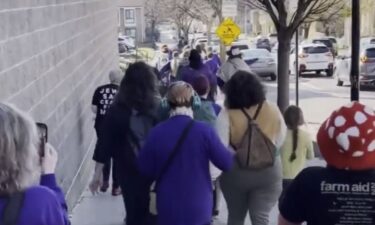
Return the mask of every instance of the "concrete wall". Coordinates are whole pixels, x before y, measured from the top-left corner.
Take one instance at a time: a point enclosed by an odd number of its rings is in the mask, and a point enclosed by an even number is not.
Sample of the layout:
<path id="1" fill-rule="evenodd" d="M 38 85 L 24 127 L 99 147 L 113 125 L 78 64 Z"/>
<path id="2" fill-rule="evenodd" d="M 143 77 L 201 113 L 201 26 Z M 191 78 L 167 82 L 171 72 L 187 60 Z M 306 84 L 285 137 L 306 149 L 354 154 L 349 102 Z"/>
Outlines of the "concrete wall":
<path id="1" fill-rule="evenodd" d="M 42 121 L 48 123 L 50 141 L 57 149 L 59 153 L 59 162 L 57 170 L 58 181 L 65 191 L 70 206 L 74 205 L 85 187 L 92 171 L 92 152 L 96 139 L 93 128 L 92 113 L 90 112 L 91 98 L 94 90 L 97 85 L 107 81 L 107 73 L 117 65 L 117 0 L 0 0 L 0 101 L 10 102 L 27 111 L 38 121 Z"/>

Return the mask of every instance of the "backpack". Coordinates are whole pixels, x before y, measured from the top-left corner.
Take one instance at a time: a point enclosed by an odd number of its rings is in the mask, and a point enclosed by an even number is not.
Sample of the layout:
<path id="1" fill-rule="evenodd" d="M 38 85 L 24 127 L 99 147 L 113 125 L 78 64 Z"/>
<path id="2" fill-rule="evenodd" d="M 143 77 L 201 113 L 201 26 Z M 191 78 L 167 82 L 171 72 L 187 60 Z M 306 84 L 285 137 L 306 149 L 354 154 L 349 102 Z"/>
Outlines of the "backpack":
<path id="1" fill-rule="evenodd" d="M 134 154 L 137 158 L 139 151 L 142 147 L 151 129 L 156 125 L 157 121 L 157 120 L 154 116 L 147 114 L 140 113 L 134 110 L 131 110 L 129 121 L 128 139 Z"/>
<path id="2" fill-rule="evenodd" d="M 248 127 L 244 134 L 242 140 L 238 143 L 231 143 L 231 145 L 236 152 L 236 157 L 239 164 L 240 168 L 244 169 L 257 170 L 264 169 L 273 166 L 275 159 L 276 147 L 272 141 L 262 132 L 255 120 L 256 120 L 262 108 L 263 104 L 262 102 L 258 107 L 255 114 L 254 118 L 251 118 L 249 114 L 242 108 L 242 111 L 248 120 Z"/>

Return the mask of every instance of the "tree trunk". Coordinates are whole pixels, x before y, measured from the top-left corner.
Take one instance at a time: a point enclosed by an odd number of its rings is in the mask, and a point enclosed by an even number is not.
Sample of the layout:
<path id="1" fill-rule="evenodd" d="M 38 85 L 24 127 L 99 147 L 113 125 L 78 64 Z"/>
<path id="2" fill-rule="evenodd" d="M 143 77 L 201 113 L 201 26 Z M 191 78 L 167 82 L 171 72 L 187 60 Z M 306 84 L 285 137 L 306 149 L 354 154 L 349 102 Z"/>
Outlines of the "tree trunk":
<path id="1" fill-rule="evenodd" d="M 279 47 L 278 50 L 278 89 L 277 102 L 281 112 L 284 112 L 289 105 L 290 104 L 289 95 L 289 71 L 290 59 L 291 41 L 292 35 L 289 35 L 287 31 L 284 31 L 280 30 L 278 34 Z"/>
<path id="2" fill-rule="evenodd" d="M 207 30 L 208 44 L 207 42 L 208 46 L 211 46 L 212 36 L 211 31 L 213 23 L 213 18 L 210 18 L 207 22 Z"/>
<path id="3" fill-rule="evenodd" d="M 222 62 L 224 62 L 226 59 L 227 54 L 226 53 L 226 46 L 222 43 L 224 42 L 219 42 L 221 43 L 220 46 L 220 57 Z M 219 23 L 220 25 L 224 20 L 224 18 L 221 12 L 219 13 L 218 11 L 218 15 Z"/>

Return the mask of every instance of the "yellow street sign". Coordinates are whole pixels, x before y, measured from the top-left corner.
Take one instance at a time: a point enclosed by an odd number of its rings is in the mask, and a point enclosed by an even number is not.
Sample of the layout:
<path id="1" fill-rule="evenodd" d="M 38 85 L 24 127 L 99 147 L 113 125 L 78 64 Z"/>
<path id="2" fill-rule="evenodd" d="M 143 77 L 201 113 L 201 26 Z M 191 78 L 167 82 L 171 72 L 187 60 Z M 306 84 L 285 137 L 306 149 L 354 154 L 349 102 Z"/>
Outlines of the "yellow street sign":
<path id="1" fill-rule="evenodd" d="M 225 19 L 217 29 L 216 32 L 217 35 L 225 45 L 230 45 L 238 38 L 241 33 L 240 27 L 231 19 L 229 18 L 227 19 Z"/>

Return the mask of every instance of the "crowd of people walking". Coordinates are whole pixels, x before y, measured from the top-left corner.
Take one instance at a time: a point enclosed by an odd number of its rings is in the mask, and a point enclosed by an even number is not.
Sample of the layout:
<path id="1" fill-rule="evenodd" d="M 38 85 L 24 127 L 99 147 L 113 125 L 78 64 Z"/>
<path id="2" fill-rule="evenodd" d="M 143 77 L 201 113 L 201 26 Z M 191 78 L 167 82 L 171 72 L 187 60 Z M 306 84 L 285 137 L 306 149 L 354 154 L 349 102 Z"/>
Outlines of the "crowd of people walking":
<path id="1" fill-rule="evenodd" d="M 271 209 L 279 202 L 279 225 L 296 225 L 305 222 L 309 225 L 360 224 L 375 224 L 375 218 L 373 197 L 375 189 L 375 111 L 370 107 L 354 102 L 335 111 L 322 125 L 317 136 L 317 143 L 327 164 L 327 168 L 317 167 L 304 169 L 306 161 L 314 157 L 313 143 L 309 133 L 304 130 L 305 121 L 301 108 L 292 105 L 284 112 L 267 99 L 266 88 L 258 77 L 243 65 L 239 50 L 233 47 L 228 52 L 228 61 L 223 63 L 215 52 L 209 51 L 206 58 L 202 58 L 202 49 L 184 49 L 181 61 L 177 53 L 172 54 L 166 68 L 158 69 L 141 62 L 131 63 L 124 74 L 115 70 L 109 74 L 109 84 L 98 87 L 94 94 L 92 102 L 97 138 L 93 159 L 96 163 L 94 174 L 89 187 L 92 193 L 106 192 L 110 185 L 110 173 L 112 169 L 112 195 L 122 195 L 126 214 L 125 223 L 129 225 L 210 225 L 219 214 L 221 194 L 224 198 L 228 209 L 227 225 L 243 225 L 248 214 L 253 225 L 268 225 Z M 58 186 L 54 174 L 58 155 L 50 144 L 40 142 L 35 123 L 27 114 L 8 104 L 0 103 L 0 216 L 0 224 L 39 225 L 68 225 L 67 208 L 62 191 Z M 217 104 L 217 94 L 221 91 L 225 94 L 224 105 Z M 169 55 L 168 49 L 164 49 L 163 54 Z"/>

